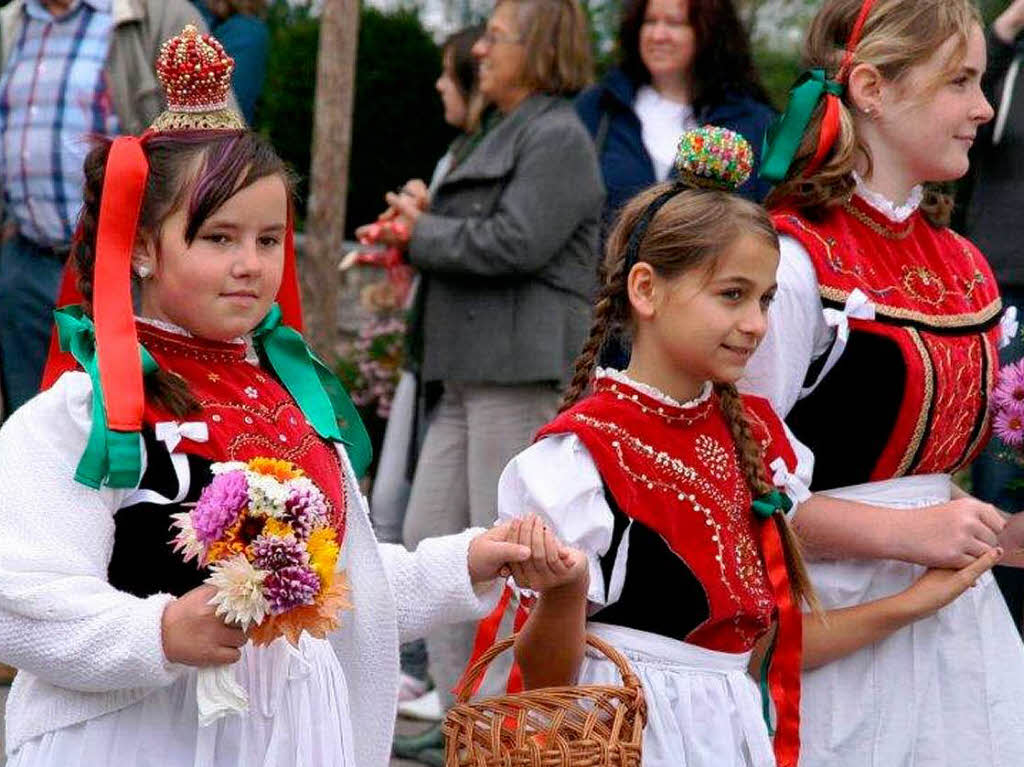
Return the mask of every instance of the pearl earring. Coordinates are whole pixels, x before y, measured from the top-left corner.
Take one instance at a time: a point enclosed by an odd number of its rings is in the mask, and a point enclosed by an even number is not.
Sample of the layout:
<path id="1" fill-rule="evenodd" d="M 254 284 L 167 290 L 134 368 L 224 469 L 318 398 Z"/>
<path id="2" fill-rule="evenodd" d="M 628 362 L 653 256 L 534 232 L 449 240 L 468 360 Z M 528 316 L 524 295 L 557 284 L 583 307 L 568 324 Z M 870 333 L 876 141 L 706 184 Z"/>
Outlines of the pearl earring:
<path id="1" fill-rule="evenodd" d="M 136 273 L 140 279 L 144 279 L 148 278 L 151 274 L 151 269 L 147 265 L 141 264 L 136 267 Z"/>

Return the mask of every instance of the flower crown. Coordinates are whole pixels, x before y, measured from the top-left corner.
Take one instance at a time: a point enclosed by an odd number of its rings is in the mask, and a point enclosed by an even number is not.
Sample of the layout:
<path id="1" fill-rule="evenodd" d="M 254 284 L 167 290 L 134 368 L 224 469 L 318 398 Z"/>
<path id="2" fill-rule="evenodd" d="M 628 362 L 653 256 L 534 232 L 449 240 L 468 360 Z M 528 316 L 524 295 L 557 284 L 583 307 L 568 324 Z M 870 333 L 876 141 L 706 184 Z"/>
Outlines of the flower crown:
<path id="1" fill-rule="evenodd" d="M 207 34 L 201 34 L 194 25 L 187 25 L 179 35 L 162 43 L 156 65 L 157 75 L 165 91 L 168 107 L 150 126 L 150 130 L 161 132 L 191 130 L 245 130 L 246 126 L 241 117 L 228 107 L 234 61 L 224 50 L 219 41 Z"/>

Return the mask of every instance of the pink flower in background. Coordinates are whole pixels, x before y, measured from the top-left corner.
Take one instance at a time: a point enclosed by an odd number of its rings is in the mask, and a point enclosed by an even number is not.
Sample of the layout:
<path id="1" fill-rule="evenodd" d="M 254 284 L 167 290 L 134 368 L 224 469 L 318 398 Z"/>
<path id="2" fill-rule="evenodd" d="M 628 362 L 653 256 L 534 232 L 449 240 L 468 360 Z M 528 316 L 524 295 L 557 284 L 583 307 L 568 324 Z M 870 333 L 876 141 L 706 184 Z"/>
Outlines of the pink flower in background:
<path id="1" fill-rule="evenodd" d="M 1019 448 L 1024 442 L 1024 415 L 1010 410 L 1003 410 L 996 413 L 994 423 L 995 434 L 1004 442 L 1011 447 Z"/>
<path id="2" fill-rule="evenodd" d="M 999 372 L 995 388 L 992 395 L 993 405 L 997 413 L 1002 412 L 1013 412 L 1024 415 L 1024 361 L 1019 361 L 1013 364 L 1002 367 Z"/>

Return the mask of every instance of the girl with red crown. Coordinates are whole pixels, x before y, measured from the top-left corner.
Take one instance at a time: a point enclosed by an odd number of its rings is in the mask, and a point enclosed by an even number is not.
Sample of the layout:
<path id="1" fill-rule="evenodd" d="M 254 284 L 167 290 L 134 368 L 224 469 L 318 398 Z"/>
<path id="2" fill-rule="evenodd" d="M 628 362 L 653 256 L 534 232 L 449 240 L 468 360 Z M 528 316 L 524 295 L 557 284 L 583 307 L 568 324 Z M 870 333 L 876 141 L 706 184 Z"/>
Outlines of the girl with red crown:
<path id="1" fill-rule="evenodd" d="M 20 670 L 7 702 L 6 743 L 9 765 L 287 765 L 384 767 L 388 760 L 396 699 L 399 643 L 444 622 L 469 620 L 490 608 L 503 564 L 531 554 L 499 528 L 426 541 L 414 553 L 375 542 L 357 479 L 369 461 L 368 439 L 350 400 L 293 328 L 298 322 L 289 196 L 290 175 L 268 144 L 225 107 L 232 63 L 215 40 L 190 27 L 162 47 L 157 67 L 171 106 L 144 135 L 101 143 L 86 159 L 86 187 L 74 257 L 81 304 L 56 313 L 60 350 L 50 367 L 53 384 L 5 423 L 0 439 L 0 656 Z M 267 510 L 260 534 L 238 527 L 239 550 L 259 550 L 269 570 L 218 570 L 219 585 L 203 585 L 207 574 L 172 549 L 170 526 L 204 507 L 206 522 L 224 527 L 227 499 Z M 242 628 L 220 616 L 228 600 L 273 611 L 299 604 L 326 580 L 349 588 L 339 627 L 253 643 Z M 297 496 L 274 497 L 282 485 L 269 475 L 247 490 L 207 494 L 222 462 L 302 477 Z M 323 530 L 317 548 L 279 530 L 301 529 L 315 517 Z M 133 318 L 132 273 L 142 316 Z"/>
<path id="2" fill-rule="evenodd" d="M 924 183 L 951 181 L 966 173 L 971 140 L 993 113 L 979 88 L 987 57 L 978 11 L 969 0 L 827 0 L 812 23 L 806 42 L 807 72 L 799 79 L 786 112 L 769 135 L 762 173 L 780 184 L 768 200 L 781 240 L 780 285 L 764 342 L 750 363 L 743 387 L 770 398 L 798 439 L 814 451 L 813 496 L 801 504 L 793 523 L 813 559 L 810 575 L 824 607 L 844 615 L 906 589 L 927 568 L 958 568 L 1007 552 L 1002 564 L 1021 565 L 1019 523 L 955 487 L 950 476 L 973 460 L 989 437 L 988 403 L 1001 345 L 1017 330 L 1013 312 L 1004 313 L 993 274 L 977 248 L 947 228 L 952 201 Z M 884 620 L 860 625 L 817 662 L 832 661 L 804 674 L 802 764 L 808 767 L 1024 765 L 1024 651 L 992 576 L 986 572 L 976 586 L 944 608 L 900 629 Z"/>

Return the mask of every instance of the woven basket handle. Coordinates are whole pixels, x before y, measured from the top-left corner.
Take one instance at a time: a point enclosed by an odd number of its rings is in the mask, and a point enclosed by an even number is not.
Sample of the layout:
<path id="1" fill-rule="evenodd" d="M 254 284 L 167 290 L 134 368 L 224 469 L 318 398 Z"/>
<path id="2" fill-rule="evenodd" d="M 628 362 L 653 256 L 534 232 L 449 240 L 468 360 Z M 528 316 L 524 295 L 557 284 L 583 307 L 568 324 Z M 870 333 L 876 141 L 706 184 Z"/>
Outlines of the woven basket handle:
<path id="1" fill-rule="evenodd" d="M 457 698 L 459 703 L 467 703 L 471 695 L 478 677 L 482 676 L 495 658 L 513 646 L 518 633 L 497 642 L 479 657 L 475 663 L 467 670 L 459 686 Z M 641 688 L 640 681 L 623 655 L 617 650 L 603 640 L 592 634 L 587 633 L 586 638 L 586 644 L 594 648 L 603 654 L 614 663 L 622 677 L 624 686 L 636 694 Z"/>

